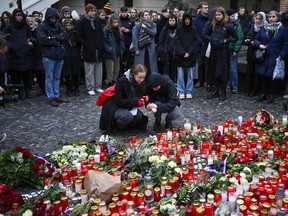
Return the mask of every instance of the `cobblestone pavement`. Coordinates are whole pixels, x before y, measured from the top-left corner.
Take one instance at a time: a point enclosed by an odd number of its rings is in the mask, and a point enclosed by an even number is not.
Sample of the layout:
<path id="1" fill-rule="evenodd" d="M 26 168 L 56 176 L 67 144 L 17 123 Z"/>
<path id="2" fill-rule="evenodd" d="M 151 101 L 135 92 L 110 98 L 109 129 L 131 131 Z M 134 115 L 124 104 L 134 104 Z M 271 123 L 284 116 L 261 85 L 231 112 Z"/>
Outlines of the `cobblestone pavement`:
<path id="1" fill-rule="evenodd" d="M 69 103 L 60 105 L 59 107 L 52 107 L 48 105 L 47 97 L 35 97 L 30 100 L 21 100 L 17 103 L 10 102 L 6 104 L 6 108 L 0 107 L 0 132 L 6 132 L 7 136 L 6 140 L 0 144 L 0 150 L 10 148 L 17 146 L 23 146 L 31 149 L 34 153 L 45 154 L 55 149 L 59 141 L 69 141 L 73 140 L 88 141 L 99 139 L 102 133 L 98 127 L 101 109 L 95 105 L 96 96 L 88 96 L 85 91 L 84 86 L 81 86 L 80 97 L 69 98 Z M 283 109 L 282 104 L 284 100 L 281 95 L 277 95 L 274 104 L 269 104 L 256 102 L 256 98 L 251 98 L 245 97 L 243 91 L 238 94 L 227 93 L 228 99 L 222 103 L 217 99 L 206 100 L 207 93 L 204 88 L 196 88 L 193 93 L 193 99 L 189 100 L 183 100 L 180 108 L 182 112 L 181 118 L 174 122 L 174 127 L 179 127 L 183 126 L 185 117 L 192 122 L 198 122 L 203 126 L 211 126 L 219 123 L 227 119 L 234 119 L 241 115 L 244 120 L 255 115 L 255 109 L 260 108 L 265 109 L 271 112 L 278 120 L 282 119 L 282 115 L 287 114 Z M 155 134 L 153 131 L 153 124 L 154 118 L 152 113 L 143 110 L 150 117 L 146 134 L 137 134 L 137 136 L 144 136 L 148 134 Z M 121 136 L 132 136 L 131 132 Z M 65 92 L 64 87 L 61 87 L 61 93 Z M 36 96 L 36 88 L 32 93 Z M 165 122 L 162 122 L 163 127 Z"/>

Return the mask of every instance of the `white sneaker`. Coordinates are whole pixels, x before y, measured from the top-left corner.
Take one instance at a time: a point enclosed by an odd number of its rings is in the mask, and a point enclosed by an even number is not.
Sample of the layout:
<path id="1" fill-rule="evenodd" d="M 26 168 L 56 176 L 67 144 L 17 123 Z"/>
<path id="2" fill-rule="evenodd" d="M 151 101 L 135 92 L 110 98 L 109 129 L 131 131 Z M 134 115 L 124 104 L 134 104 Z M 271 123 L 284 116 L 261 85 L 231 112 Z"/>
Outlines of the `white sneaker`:
<path id="1" fill-rule="evenodd" d="M 95 90 L 99 93 L 101 93 L 105 91 L 100 88 L 98 88 Z"/>
<path id="2" fill-rule="evenodd" d="M 288 99 L 288 95 L 284 95 L 283 97 L 284 99 Z"/>
<path id="3" fill-rule="evenodd" d="M 88 90 L 88 94 L 92 96 L 96 95 L 94 91 L 95 90 L 90 90 L 89 92 Z"/>
<path id="4" fill-rule="evenodd" d="M 185 95 L 184 94 L 180 94 L 180 95 L 179 99 L 182 100 L 180 99 L 185 99 Z"/>
<path id="5" fill-rule="evenodd" d="M 186 94 L 186 99 L 192 99 L 192 94 L 188 94 L 190 93 Z"/>

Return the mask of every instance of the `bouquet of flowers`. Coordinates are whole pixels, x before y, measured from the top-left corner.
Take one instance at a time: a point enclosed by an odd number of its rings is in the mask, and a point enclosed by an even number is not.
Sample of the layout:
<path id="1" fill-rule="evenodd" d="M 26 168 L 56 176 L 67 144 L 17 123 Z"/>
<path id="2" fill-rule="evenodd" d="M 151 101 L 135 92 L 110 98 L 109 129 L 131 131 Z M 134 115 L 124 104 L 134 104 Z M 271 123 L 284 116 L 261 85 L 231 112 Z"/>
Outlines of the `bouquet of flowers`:
<path id="1" fill-rule="evenodd" d="M 14 190 L 11 186 L 4 186 L 0 193 L 0 213 L 4 214 L 9 211 L 11 210 L 12 206 L 13 203 L 17 203 L 19 206 L 23 204 L 24 202 L 24 201 L 21 195 Z"/>
<path id="2" fill-rule="evenodd" d="M 0 152 L 0 179 L 4 181 L 5 183 L 15 187 L 31 185 L 30 186 L 40 189 L 43 185 L 43 177 L 33 170 L 35 163 L 36 158 L 32 154 L 28 149 L 20 147 L 16 147 L 15 149 L 4 150 Z"/>
<path id="3" fill-rule="evenodd" d="M 46 154 L 46 157 L 51 161 L 57 165 L 59 167 L 61 167 L 71 165 L 78 162 L 82 160 L 86 160 L 88 157 L 88 146 L 86 145 L 81 145 L 78 143 L 66 143 L 60 148 L 62 149 L 54 151 L 50 154 Z"/>

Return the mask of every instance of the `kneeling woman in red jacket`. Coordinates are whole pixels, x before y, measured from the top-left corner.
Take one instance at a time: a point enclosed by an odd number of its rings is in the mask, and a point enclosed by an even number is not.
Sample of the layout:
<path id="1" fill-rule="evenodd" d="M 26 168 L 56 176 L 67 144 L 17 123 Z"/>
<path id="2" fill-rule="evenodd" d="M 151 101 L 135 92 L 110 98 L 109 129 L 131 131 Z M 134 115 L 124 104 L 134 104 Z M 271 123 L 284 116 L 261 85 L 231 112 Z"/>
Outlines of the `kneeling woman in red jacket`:
<path id="1" fill-rule="evenodd" d="M 148 96 L 145 95 L 146 91 L 146 84 L 145 80 L 147 72 L 146 66 L 140 64 L 136 64 L 123 74 L 125 75 L 121 77 L 116 81 L 115 90 L 115 95 L 106 101 L 103 106 L 101 113 L 100 122 L 99 126 L 101 130 L 105 130 L 107 134 L 119 132 L 131 128 L 137 128 L 141 130 L 146 130 L 147 125 L 148 121 L 148 117 L 143 114 L 139 107 L 144 106 L 146 101 L 148 101 Z"/>

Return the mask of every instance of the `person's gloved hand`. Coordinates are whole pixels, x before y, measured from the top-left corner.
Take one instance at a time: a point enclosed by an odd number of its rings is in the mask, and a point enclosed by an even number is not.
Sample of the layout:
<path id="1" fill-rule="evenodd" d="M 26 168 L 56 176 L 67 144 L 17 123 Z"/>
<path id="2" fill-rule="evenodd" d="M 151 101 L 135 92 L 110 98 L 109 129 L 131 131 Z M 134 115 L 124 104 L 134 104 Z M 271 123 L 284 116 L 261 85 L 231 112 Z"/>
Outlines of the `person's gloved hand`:
<path id="1" fill-rule="evenodd" d="M 141 99 L 138 99 L 138 107 L 141 107 L 145 105 L 144 99 L 143 98 L 139 98 Z"/>

